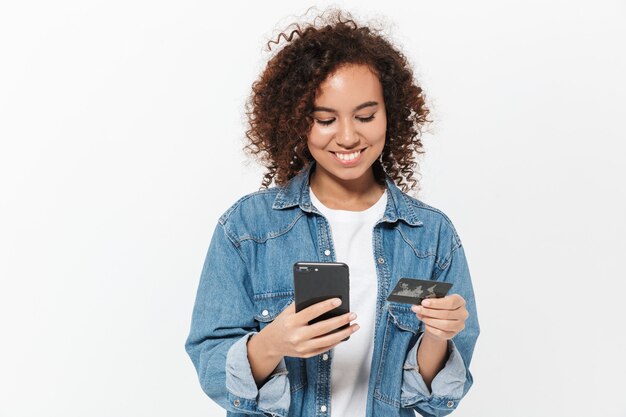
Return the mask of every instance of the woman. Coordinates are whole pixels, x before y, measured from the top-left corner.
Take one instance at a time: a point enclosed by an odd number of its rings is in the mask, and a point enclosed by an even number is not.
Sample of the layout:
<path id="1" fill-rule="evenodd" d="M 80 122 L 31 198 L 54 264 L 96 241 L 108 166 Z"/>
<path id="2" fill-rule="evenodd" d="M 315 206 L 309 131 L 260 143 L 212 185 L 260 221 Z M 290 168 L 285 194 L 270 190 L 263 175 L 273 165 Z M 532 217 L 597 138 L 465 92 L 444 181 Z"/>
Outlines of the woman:
<path id="1" fill-rule="evenodd" d="M 233 416 L 250 414 L 284 416 L 411 416 L 415 414 L 442 416 L 452 412 L 473 383 L 469 367 L 479 328 L 472 286 L 463 247 L 448 216 L 405 193 L 418 182 L 413 178 L 416 153 L 422 153 L 420 135 L 428 114 L 421 88 L 415 84 L 407 59 L 375 30 L 343 18 L 339 11 L 320 26 L 311 25 L 281 34 L 287 41 L 254 84 L 248 108 L 249 124 L 247 149 L 260 158 L 268 169 L 260 191 L 243 196 L 218 219 L 202 272 L 186 349 L 196 367 L 203 391 Z M 296 261 L 346 262 L 350 268 L 350 313 L 308 325 L 310 320 L 336 307 L 335 299 L 323 301 L 295 313 L 292 268 Z M 420 307 L 385 300 L 402 276 L 453 283 L 449 296 L 424 301 Z M 330 332 L 349 323 L 344 330 Z"/>

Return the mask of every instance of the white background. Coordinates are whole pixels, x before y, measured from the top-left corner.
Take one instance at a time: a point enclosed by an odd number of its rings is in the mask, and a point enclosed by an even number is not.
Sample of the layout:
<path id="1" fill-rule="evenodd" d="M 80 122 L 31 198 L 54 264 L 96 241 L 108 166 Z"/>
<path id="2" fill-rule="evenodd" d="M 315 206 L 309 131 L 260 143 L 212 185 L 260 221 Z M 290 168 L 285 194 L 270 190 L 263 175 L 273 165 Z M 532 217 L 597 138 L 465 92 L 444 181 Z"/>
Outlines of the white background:
<path id="1" fill-rule="evenodd" d="M 2 2 L 0 16 L 0 416 L 214 416 L 226 414 L 203 393 L 184 347 L 201 268 L 217 217 L 239 197 L 260 187 L 262 169 L 243 154 L 244 102 L 268 55 L 264 43 L 305 12 L 310 3 L 291 1 L 265 2 L 122 1 Z M 464 244 L 474 284 L 481 329 L 471 367 L 476 381 L 454 416 L 625 416 L 624 258 L 626 222 L 624 150 L 626 110 L 626 10 L 625 1 L 351 2 L 340 3 L 362 20 L 380 17 L 390 36 L 406 52 L 429 99 L 435 122 L 424 142 L 420 199 L 444 211 L 451 218 Z"/>

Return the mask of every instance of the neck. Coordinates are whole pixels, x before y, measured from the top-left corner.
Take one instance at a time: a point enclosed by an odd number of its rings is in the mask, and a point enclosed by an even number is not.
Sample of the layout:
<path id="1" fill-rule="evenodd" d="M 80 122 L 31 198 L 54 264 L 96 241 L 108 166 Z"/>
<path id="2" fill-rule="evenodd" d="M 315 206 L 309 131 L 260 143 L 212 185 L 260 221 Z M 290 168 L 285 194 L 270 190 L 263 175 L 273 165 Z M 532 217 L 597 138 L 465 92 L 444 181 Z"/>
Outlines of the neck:
<path id="1" fill-rule="evenodd" d="M 316 164 L 310 175 L 309 183 L 311 188 L 319 200 L 329 208 L 349 210 L 362 210 L 373 205 L 381 196 L 385 188 L 376 182 L 373 171 L 371 167 L 364 175 L 358 178 L 349 180 L 341 179 L 333 175 Z"/>

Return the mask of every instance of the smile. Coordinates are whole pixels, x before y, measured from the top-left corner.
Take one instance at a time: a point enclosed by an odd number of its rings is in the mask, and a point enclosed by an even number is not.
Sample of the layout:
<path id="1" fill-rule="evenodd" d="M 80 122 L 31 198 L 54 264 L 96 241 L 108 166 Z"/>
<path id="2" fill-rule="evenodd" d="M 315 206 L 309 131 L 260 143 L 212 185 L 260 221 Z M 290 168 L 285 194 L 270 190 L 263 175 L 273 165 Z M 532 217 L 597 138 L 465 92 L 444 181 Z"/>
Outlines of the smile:
<path id="1" fill-rule="evenodd" d="M 346 165 L 352 165 L 357 163 L 361 158 L 362 153 L 367 149 L 362 149 L 352 152 L 331 152 L 334 156 L 336 160 L 338 160 L 341 164 Z"/>

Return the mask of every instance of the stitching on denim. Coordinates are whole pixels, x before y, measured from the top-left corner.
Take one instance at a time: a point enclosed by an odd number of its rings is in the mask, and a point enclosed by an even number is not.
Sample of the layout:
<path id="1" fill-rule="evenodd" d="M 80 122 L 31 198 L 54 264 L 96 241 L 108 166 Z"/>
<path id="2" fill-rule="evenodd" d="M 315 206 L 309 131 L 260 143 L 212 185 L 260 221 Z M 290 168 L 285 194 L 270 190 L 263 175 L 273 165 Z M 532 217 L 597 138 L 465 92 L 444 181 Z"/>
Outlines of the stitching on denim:
<path id="1" fill-rule="evenodd" d="M 397 227 L 398 228 L 395 228 L 400 234 L 402 238 L 411 248 L 417 257 L 421 258 L 425 258 L 435 256 L 437 252 L 429 252 L 421 253 L 405 235 L 404 232 L 402 232 L 401 228 Z"/>
<path id="2" fill-rule="evenodd" d="M 244 271 L 245 271 L 245 276 L 248 277 L 250 276 L 250 272 L 248 268 L 248 264 L 242 251 L 241 250 L 241 246 L 236 244 L 235 244 L 226 231 L 225 226 L 221 225 L 223 226 L 221 226 L 225 235 L 231 243 L 242 262 Z"/>
<path id="3" fill-rule="evenodd" d="M 422 209 L 434 212 L 443 216 L 446 221 L 451 224 L 452 223 L 448 216 L 441 210 L 427 204 L 422 201 L 408 195 L 404 195 L 405 199 L 407 199 L 411 206 L 414 208 Z"/>
<path id="4" fill-rule="evenodd" d="M 257 313 L 253 315 L 254 319 L 260 322 L 267 323 L 272 321 L 293 301 L 294 297 L 293 291 L 285 291 L 281 292 L 253 294 L 253 303 L 264 303 L 273 300 L 279 300 L 279 304 L 277 306 L 275 302 L 267 305 L 261 304 L 261 307 L 268 310 L 269 314 L 268 316 L 264 316 L 262 314 Z"/>
<path id="5" fill-rule="evenodd" d="M 459 243 L 460 244 L 454 246 L 450 252 L 446 257 L 444 260 L 442 265 L 439 264 L 441 263 L 437 260 L 436 263 L 435 267 L 439 270 L 439 273 L 436 273 L 435 276 L 436 278 L 440 276 L 449 266 L 452 260 L 455 251 L 459 249 L 462 245 Z M 441 259 L 442 258 L 438 258 L 436 259 Z"/>
<path id="6" fill-rule="evenodd" d="M 254 301 L 259 301 L 273 298 L 290 297 L 294 295 L 294 292 L 291 290 L 287 291 L 271 292 L 263 293 L 253 294 Z"/>
<path id="7" fill-rule="evenodd" d="M 305 373 L 306 367 L 305 360 L 302 358 L 296 358 L 298 359 L 299 367 L 299 372 L 300 376 L 299 380 L 297 384 L 290 385 L 290 390 L 292 393 L 297 391 L 301 389 L 307 385 L 307 382 Z"/>
<path id="8" fill-rule="evenodd" d="M 277 191 L 276 187 L 271 187 L 273 188 L 259 190 L 245 195 L 241 197 L 232 204 L 219 218 L 219 222 L 224 225 L 227 221 L 234 210 L 240 206 L 242 202 L 252 197 L 259 195 L 273 193 Z"/>
<path id="9" fill-rule="evenodd" d="M 397 322 L 397 318 L 392 314 L 390 310 L 395 310 L 396 315 L 400 316 L 401 313 L 408 313 L 410 310 L 404 311 L 400 308 L 394 307 L 389 303 L 387 322 L 383 344 L 380 363 L 377 374 L 374 395 L 378 399 L 386 403 L 397 407 L 401 407 L 401 402 L 383 395 L 380 390 L 382 377 L 381 374 L 383 371 L 388 349 L 388 341 L 393 338 L 388 336 L 391 331 L 390 328 L 393 325 L 405 331 L 415 334 L 419 334 L 420 325 L 418 322 L 417 333 L 412 329 L 407 329 Z"/>
<path id="10" fill-rule="evenodd" d="M 379 324 L 382 314 L 379 314 L 384 301 L 383 293 L 386 292 L 387 286 L 385 270 L 383 268 L 379 274 L 379 269 L 377 266 L 375 272 L 376 273 L 377 283 L 376 314 L 375 325 L 374 340 L 376 340 L 377 332 L 380 328 Z M 375 265 L 377 265 L 376 257 L 377 255 L 377 251 L 384 253 L 382 249 L 382 231 L 380 227 L 377 227 L 378 223 L 373 227 L 372 236 L 372 242 L 374 261 Z M 380 276 L 383 279 L 379 279 Z"/>
<path id="11" fill-rule="evenodd" d="M 389 314 L 393 319 L 394 324 L 401 329 L 415 334 L 419 334 L 420 325 L 419 321 L 417 324 L 417 328 L 412 328 L 407 325 L 400 323 L 400 319 L 403 314 L 410 314 L 409 318 L 415 316 L 415 313 L 409 310 L 405 310 L 401 308 L 395 307 L 389 303 L 388 307 Z"/>
<path id="12" fill-rule="evenodd" d="M 257 243 L 264 243 L 268 240 L 279 237 L 291 230 L 295 225 L 299 219 L 306 215 L 301 211 L 285 229 L 275 232 L 268 232 L 265 237 L 257 237 L 249 234 L 245 235 L 239 237 L 239 244 L 247 240 L 251 240 Z"/>
<path id="13" fill-rule="evenodd" d="M 377 373 L 375 386 L 377 391 L 381 384 L 382 376 L 381 376 L 384 366 L 384 360 L 386 355 L 385 354 L 387 350 L 388 341 L 389 325 L 389 317 L 387 317 L 386 325 L 385 328 L 385 332 L 383 336 L 383 340 L 381 353 L 381 357 L 378 368 Z"/>
<path id="14" fill-rule="evenodd" d="M 409 196 L 404 194 L 400 194 L 404 200 L 405 204 L 408 208 L 409 214 L 410 212 L 410 218 L 417 224 L 415 225 L 419 225 L 423 224 L 423 222 L 417 218 L 415 211 L 412 209 L 414 208 L 411 200 L 409 200 Z"/>
<path id="15" fill-rule="evenodd" d="M 374 397 L 379 400 L 395 407 L 399 408 L 401 407 L 401 403 L 391 398 L 389 398 L 384 395 L 377 389 L 374 392 Z"/>
<path id="16" fill-rule="evenodd" d="M 438 214 L 442 216 L 448 225 L 451 229 L 455 240 L 458 244 L 461 244 L 461 241 L 451 220 L 442 210 L 438 209 L 410 196 L 406 195 L 405 198 L 409 199 L 410 204 L 415 207 L 421 209 L 427 210 Z"/>

